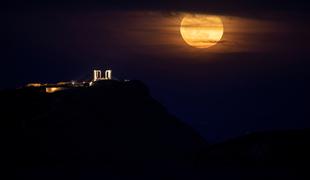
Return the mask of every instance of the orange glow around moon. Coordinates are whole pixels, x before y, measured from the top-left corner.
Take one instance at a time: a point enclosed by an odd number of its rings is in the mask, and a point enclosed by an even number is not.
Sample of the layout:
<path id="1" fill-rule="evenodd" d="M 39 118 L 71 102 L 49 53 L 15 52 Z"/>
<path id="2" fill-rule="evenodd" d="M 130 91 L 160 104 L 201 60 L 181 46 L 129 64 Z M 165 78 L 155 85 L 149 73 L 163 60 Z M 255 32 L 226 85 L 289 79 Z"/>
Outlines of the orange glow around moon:
<path id="1" fill-rule="evenodd" d="M 182 19 L 180 28 L 180 32 L 185 42 L 189 45 L 196 48 L 208 48 L 218 43 L 221 39 L 223 35 L 224 31 L 223 23 L 222 22 L 221 18 L 217 16 L 201 15 L 187 15 Z"/>

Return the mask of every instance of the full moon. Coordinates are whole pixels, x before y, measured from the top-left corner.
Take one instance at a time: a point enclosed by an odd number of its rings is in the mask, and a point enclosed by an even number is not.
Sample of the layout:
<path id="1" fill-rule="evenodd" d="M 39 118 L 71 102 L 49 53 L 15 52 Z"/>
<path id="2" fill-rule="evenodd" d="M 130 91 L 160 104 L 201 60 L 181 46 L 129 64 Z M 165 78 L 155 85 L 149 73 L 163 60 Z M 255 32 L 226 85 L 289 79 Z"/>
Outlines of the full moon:
<path id="1" fill-rule="evenodd" d="M 224 31 L 223 23 L 222 22 L 221 18 L 217 16 L 201 15 L 187 15 L 182 19 L 180 27 L 180 32 L 185 42 L 189 45 L 196 48 L 208 48 L 215 45 L 216 44 L 220 41 L 223 35 Z"/>

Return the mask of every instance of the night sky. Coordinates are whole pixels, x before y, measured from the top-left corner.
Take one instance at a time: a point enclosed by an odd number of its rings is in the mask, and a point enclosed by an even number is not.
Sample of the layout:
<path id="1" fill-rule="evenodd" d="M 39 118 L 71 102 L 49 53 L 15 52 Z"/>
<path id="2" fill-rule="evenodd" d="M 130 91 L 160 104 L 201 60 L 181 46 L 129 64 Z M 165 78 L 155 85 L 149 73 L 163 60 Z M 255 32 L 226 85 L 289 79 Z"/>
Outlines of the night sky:
<path id="1" fill-rule="evenodd" d="M 51 83 L 75 80 L 80 81 L 90 79 L 94 68 L 100 69 L 113 68 L 113 76 L 120 79 L 137 79 L 143 81 L 150 89 L 153 97 L 164 105 L 167 110 L 195 129 L 209 141 L 218 141 L 258 131 L 281 129 L 309 128 L 309 102 L 306 98 L 308 91 L 306 86 L 309 82 L 309 57 L 310 26 L 308 22 L 310 17 L 309 2 L 298 0 L 291 1 L 287 0 L 231 0 L 213 1 L 209 0 L 133 1 L 97 1 L 56 2 L 52 1 L 10 1 L 1 5 L 1 35 L 0 73 L 1 89 L 16 88 L 31 82 Z M 224 24 L 224 36 L 218 44 L 208 49 L 198 49 L 188 46 L 183 40 L 179 31 L 180 22 L 185 14 L 203 14 L 220 16 Z"/>

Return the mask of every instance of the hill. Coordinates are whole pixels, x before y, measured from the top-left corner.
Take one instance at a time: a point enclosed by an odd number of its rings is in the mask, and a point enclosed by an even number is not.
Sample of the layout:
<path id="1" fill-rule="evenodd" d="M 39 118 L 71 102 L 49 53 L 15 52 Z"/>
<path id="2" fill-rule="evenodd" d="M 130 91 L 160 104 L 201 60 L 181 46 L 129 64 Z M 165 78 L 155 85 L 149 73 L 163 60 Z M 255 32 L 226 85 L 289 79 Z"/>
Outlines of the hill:
<path id="1" fill-rule="evenodd" d="M 226 179 L 232 177 L 239 179 L 305 179 L 309 178 L 307 165 L 310 161 L 310 129 L 299 129 L 301 130 L 270 131 L 253 133 L 248 135 L 229 140 L 225 142 L 214 144 L 206 148 L 198 157 L 196 166 L 200 168 L 200 170 L 211 176 L 215 175 L 217 179 Z"/>
<path id="2" fill-rule="evenodd" d="M 101 81 L 90 87 L 73 88 L 49 94 L 38 88 L 24 88 L 1 93 L 1 121 L 2 137 L 9 164 L 16 170 L 18 178 L 47 179 L 82 177 L 86 174 L 87 180 L 92 173 L 96 177 L 106 178 L 117 177 L 156 177 L 183 174 L 181 169 L 189 169 L 195 156 L 200 149 L 206 145 L 203 139 L 192 129 L 167 112 L 165 108 L 152 98 L 147 87 L 142 83 L 138 81 L 123 82 L 119 81 Z"/>

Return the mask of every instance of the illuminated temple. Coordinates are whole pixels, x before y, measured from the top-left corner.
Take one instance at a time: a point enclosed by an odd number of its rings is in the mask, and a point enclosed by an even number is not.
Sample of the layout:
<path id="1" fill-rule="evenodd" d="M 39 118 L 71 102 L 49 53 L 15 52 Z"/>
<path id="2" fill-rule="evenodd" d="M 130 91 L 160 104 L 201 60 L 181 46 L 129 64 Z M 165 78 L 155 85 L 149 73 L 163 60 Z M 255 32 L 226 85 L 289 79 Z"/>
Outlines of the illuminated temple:
<path id="1" fill-rule="evenodd" d="M 74 81 L 66 82 L 59 82 L 55 84 L 49 84 L 33 83 L 27 84 L 26 88 L 27 87 L 31 88 L 39 88 L 45 92 L 48 93 L 53 93 L 59 91 L 80 87 L 86 87 L 93 86 L 97 81 L 101 81 L 112 80 L 112 70 L 105 70 L 103 74 L 101 70 L 93 70 L 93 78 L 92 80 L 87 82 L 88 81 L 78 82 Z"/>

